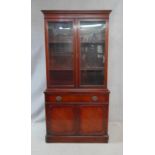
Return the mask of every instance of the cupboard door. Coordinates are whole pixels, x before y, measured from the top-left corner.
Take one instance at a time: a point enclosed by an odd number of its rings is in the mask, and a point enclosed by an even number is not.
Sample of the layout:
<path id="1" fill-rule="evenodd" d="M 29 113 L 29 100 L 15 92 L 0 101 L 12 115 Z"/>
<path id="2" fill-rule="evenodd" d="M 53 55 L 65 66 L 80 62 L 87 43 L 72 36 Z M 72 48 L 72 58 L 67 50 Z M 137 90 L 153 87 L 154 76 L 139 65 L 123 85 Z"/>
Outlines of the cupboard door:
<path id="1" fill-rule="evenodd" d="M 101 20 L 81 20 L 80 23 L 79 34 L 80 32 L 80 85 L 83 86 L 103 86 L 104 84 L 104 77 L 105 55 L 105 36 L 106 22 Z"/>
<path id="2" fill-rule="evenodd" d="M 75 133 L 76 129 L 75 130 L 76 124 L 75 107 L 71 106 L 64 106 L 48 105 L 47 103 L 46 108 L 46 114 L 47 126 L 47 130 L 48 134 L 61 135 L 71 135 Z"/>
<path id="3" fill-rule="evenodd" d="M 48 21 L 48 54 L 49 60 L 48 65 L 49 85 L 52 86 L 58 86 L 62 87 L 68 85 L 74 85 L 74 62 L 73 64 L 74 55 L 73 51 L 74 45 L 73 21 Z"/>
<path id="4" fill-rule="evenodd" d="M 91 106 L 85 105 L 87 106 L 80 106 L 80 110 L 79 110 L 80 115 L 79 132 L 80 134 L 85 135 L 100 135 L 105 134 L 107 130 L 107 126 L 108 112 L 107 105 L 99 105 Z"/>

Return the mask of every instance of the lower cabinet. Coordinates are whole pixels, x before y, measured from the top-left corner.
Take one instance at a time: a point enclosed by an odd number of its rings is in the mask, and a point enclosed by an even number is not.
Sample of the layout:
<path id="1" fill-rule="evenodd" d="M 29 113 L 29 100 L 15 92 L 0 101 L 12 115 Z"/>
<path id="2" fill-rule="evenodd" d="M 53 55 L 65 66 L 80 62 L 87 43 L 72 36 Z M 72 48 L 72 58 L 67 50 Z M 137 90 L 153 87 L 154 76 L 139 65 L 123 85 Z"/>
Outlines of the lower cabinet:
<path id="1" fill-rule="evenodd" d="M 72 136 L 77 135 L 86 136 L 93 135 L 91 136 L 99 135 L 103 135 L 107 134 L 108 114 L 108 104 L 97 104 L 93 105 L 83 104 L 77 105 L 79 104 L 74 105 L 68 104 L 67 105 L 63 104 L 60 105 L 56 104 L 46 104 L 46 119 L 47 131 L 47 135 L 59 136 L 60 135 L 67 136 Z"/>

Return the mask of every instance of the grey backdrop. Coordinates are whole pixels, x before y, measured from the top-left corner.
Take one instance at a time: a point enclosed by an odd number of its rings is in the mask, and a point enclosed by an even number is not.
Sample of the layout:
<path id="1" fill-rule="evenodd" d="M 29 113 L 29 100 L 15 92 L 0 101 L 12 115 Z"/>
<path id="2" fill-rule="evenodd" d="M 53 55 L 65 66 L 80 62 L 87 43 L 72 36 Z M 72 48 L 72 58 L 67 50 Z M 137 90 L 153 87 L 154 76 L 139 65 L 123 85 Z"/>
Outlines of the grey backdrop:
<path id="1" fill-rule="evenodd" d="M 122 65 L 123 59 L 123 25 L 122 21 L 123 17 L 123 11 L 122 0 L 32 0 L 32 23 L 31 27 L 32 39 L 32 82 L 31 88 L 32 96 L 32 122 L 37 122 L 44 121 L 45 117 L 44 108 L 44 95 L 43 93 L 46 87 L 45 59 L 44 36 L 44 25 L 43 16 L 40 10 L 48 9 L 61 10 L 101 10 L 108 9 L 112 10 L 110 17 L 110 22 L 109 43 L 109 52 L 108 75 L 108 87 L 111 91 L 110 98 L 110 108 L 109 117 L 110 121 L 117 121 L 122 122 L 122 112 L 123 100 L 122 98 L 123 94 L 122 85 L 123 81 L 122 77 L 123 63 Z"/>

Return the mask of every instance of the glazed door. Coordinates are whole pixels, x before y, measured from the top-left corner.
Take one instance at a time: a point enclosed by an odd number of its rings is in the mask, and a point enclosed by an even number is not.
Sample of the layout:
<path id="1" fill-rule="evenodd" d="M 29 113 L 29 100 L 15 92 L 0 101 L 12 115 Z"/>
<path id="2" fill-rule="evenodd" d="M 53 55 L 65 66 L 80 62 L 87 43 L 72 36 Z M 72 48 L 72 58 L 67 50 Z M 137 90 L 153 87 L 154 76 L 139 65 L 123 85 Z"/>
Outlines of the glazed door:
<path id="1" fill-rule="evenodd" d="M 73 87 L 74 85 L 74 39 L 74 31 L 73 27 L 74 23 L 73 20 L 68 20 L 64 19 L 66 20 L 51 20 L 47 22 L 47 27 L 48 53 L 48 58 L 47 62 L 48 62 L 47 66 L 48 70 L 47 69 L 48 77 L 48 86 L 51 87 Z"/>
<path id="2" fill-rule="evenodd" d="M 97 20 L 93 19 L 89 19 L 85 20 L 80 20 L 79 23 L 79 30 L 80 50 L 79 48 L 80 58 L 79 62 L 80 68 L 80 87 L 103 87 L 105 84 L 105 39 L 106 21 L 105 21 L 98 19 Z"/>

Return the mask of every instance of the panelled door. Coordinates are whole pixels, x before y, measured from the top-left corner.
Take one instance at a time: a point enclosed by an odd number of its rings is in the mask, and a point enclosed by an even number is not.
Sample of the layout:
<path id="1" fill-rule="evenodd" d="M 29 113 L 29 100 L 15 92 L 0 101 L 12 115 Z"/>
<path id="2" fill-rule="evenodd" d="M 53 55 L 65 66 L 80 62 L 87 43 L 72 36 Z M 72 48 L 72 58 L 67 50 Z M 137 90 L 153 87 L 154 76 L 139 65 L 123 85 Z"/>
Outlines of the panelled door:
<path id="1" fill-rule="evenodd" d="M 46 32 L 47 44 L 46 46 L 48 50 L 47 55 L 47 65 L 48 71 L 47 69 L 48 86 L 51 87 L 74 87 L 75 83 L 75 64 L 74 66 L 75 58 L 75 54 L 74 50 L 75 46 L 74 25 L 74 20 L 72 19 L 60 19 L 62 20 L 56 19 L 49 19 L 46 23 Z"/>
<path id="2" fill-rule="evenodd" d="M 105 21 L 102 19 L 80 19 L 78 23 L 79 23 L 79 27 L 78 25 L 79 31 L 79 44 L 80 50 L 79 48 L 80 62 L 80 73 L 79 77 L 80 81 L 80 87 L 103 87 L 105 83 L 105 58 L 106 49 L 105 46 L 106 26 L 106 21 Z"/>

